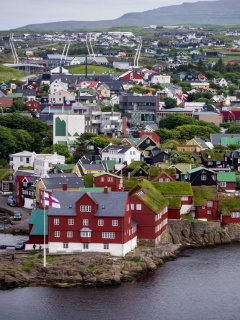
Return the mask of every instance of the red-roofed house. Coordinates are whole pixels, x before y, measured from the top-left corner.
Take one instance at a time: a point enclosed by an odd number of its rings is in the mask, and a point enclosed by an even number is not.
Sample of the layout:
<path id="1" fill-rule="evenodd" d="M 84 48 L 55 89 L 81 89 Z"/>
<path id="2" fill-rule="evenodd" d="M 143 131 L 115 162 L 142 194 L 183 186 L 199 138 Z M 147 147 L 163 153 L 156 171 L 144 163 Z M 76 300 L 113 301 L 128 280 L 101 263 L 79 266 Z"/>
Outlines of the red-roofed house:
<path id="1" fill-rule="evenodd" d="M 119 76 L 118 80 L 125 81 L 133 81 L 137 83 L 143 82 L 143 76 L 142 76 L 137 73 L 133 71 L 127 71 L 127 72 Z"/>
<path id="2" fill-rule="evenodd" d="M 83 81 L 75 87 L 79 88 L 79 87 L 83 89 L 86 88 L 93 88 L 97 87 L 97 86 L 99 83 L 99 81 Z"/>

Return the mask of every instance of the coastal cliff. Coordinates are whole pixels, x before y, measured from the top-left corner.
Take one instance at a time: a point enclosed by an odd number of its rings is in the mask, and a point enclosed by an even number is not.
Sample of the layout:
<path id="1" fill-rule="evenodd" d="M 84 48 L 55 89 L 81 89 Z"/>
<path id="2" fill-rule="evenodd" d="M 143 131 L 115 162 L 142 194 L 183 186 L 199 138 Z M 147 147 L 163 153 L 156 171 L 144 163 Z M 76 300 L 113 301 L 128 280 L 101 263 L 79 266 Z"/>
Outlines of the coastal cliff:
<path id="1" fill-rule="evenodd" d="M 185 246 L 202 246 L 220 244 L 227 244 L 231 242 L 227 229 L 222 229 L 218 222 L 204 223 L 191 221 L 184 219 L 179 221 L 173 220 L 169 220 L 169 226 L 162 235 L 160 244 L 155 247 L 140 246 L 124 257 L 113 257 L 108 254 L 98 253 L 64 254 L 66 255 L 47 255 L 47 267 L 43 268 L 43 257 L 41 253 L 35 252 L 25 252 L 13 253 L 8 251 L 0 255 L 0 289 L 5 289 L 30 286 L 55 286 L 59 287 L 68 286 L 95 286 L 118 285 L 124 282 L 129 282 L 133 281 L 142 274 L 155 270 L 164 263 L 169 260 L 175 260 Z"/>

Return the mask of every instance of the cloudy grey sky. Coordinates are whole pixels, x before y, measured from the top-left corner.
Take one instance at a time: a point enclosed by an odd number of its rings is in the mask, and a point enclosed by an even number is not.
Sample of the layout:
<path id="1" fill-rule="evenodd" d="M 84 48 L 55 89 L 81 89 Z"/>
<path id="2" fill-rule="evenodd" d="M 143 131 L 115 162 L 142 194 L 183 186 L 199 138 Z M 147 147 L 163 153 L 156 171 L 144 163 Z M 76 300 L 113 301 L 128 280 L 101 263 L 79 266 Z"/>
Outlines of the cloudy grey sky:
<path id="1" fill-rule="evenodd" d="M 11 0 L 6 2 L 1 6 L 0 13 L 0 30 L 6 30 L 23 26 L 29 24 L 73 20 L 83 21 L 100 20 L 109 20 L 117 18 L 126 13 L 133 12 L 139 12 L 170 5 L 181 4 L 184 2 L 196 2 L 200 0 L 128 0 Z M 210 2 L 215 0 L 206 0 Z"/>

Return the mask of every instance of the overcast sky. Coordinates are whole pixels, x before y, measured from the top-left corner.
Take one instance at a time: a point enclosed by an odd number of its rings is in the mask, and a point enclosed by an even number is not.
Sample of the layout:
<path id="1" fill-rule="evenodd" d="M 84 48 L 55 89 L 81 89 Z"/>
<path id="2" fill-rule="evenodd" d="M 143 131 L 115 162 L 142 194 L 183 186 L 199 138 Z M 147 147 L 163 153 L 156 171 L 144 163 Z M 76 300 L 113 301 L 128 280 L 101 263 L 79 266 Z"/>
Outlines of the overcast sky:
<path id="1" fill-rule="evenodd" d="M 184 2 L 197 2 L 198 0 L 139 0 L 62 0 L 11 0 L 2 4 L 0 11 L 0 30 L 7 30 L 13 28 L 21 27 L 28 24 L 73 20 L 82 21 L 109 20 L 117 18 L 126 13 L 133 12 L 139 12 L 170 5 L 181 4 Z M 215 0 L 207 0 L 211 2 Z"/>

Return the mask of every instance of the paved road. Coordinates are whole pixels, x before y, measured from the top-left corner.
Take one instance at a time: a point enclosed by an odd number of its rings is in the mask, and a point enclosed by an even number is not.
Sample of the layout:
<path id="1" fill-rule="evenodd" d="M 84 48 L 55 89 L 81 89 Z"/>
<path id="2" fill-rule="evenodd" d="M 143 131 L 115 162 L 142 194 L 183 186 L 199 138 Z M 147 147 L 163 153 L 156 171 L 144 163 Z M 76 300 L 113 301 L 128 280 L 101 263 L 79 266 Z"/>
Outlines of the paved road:
<path id="1" fill-rule="evenodd" d="M 4 196 L 0 195 L 0 210 L 1 212 L 5 212 L 5 211 L 12 215 L 14 211 L 18 211 L 21 212 L 22 216 L 22 219 L 19 221 L 14 221 L 12 217 L 11 216 L 11 220 L 13 224 L 11 229 L 20 229 L 24 232 L 25 232 L 29 230 L 28 224 L 29 216 L 31 212 L 31 209 L 22 208 L 14 207 L 9 207 L 7 204 L 7 202 L 8 196 Z"/>

